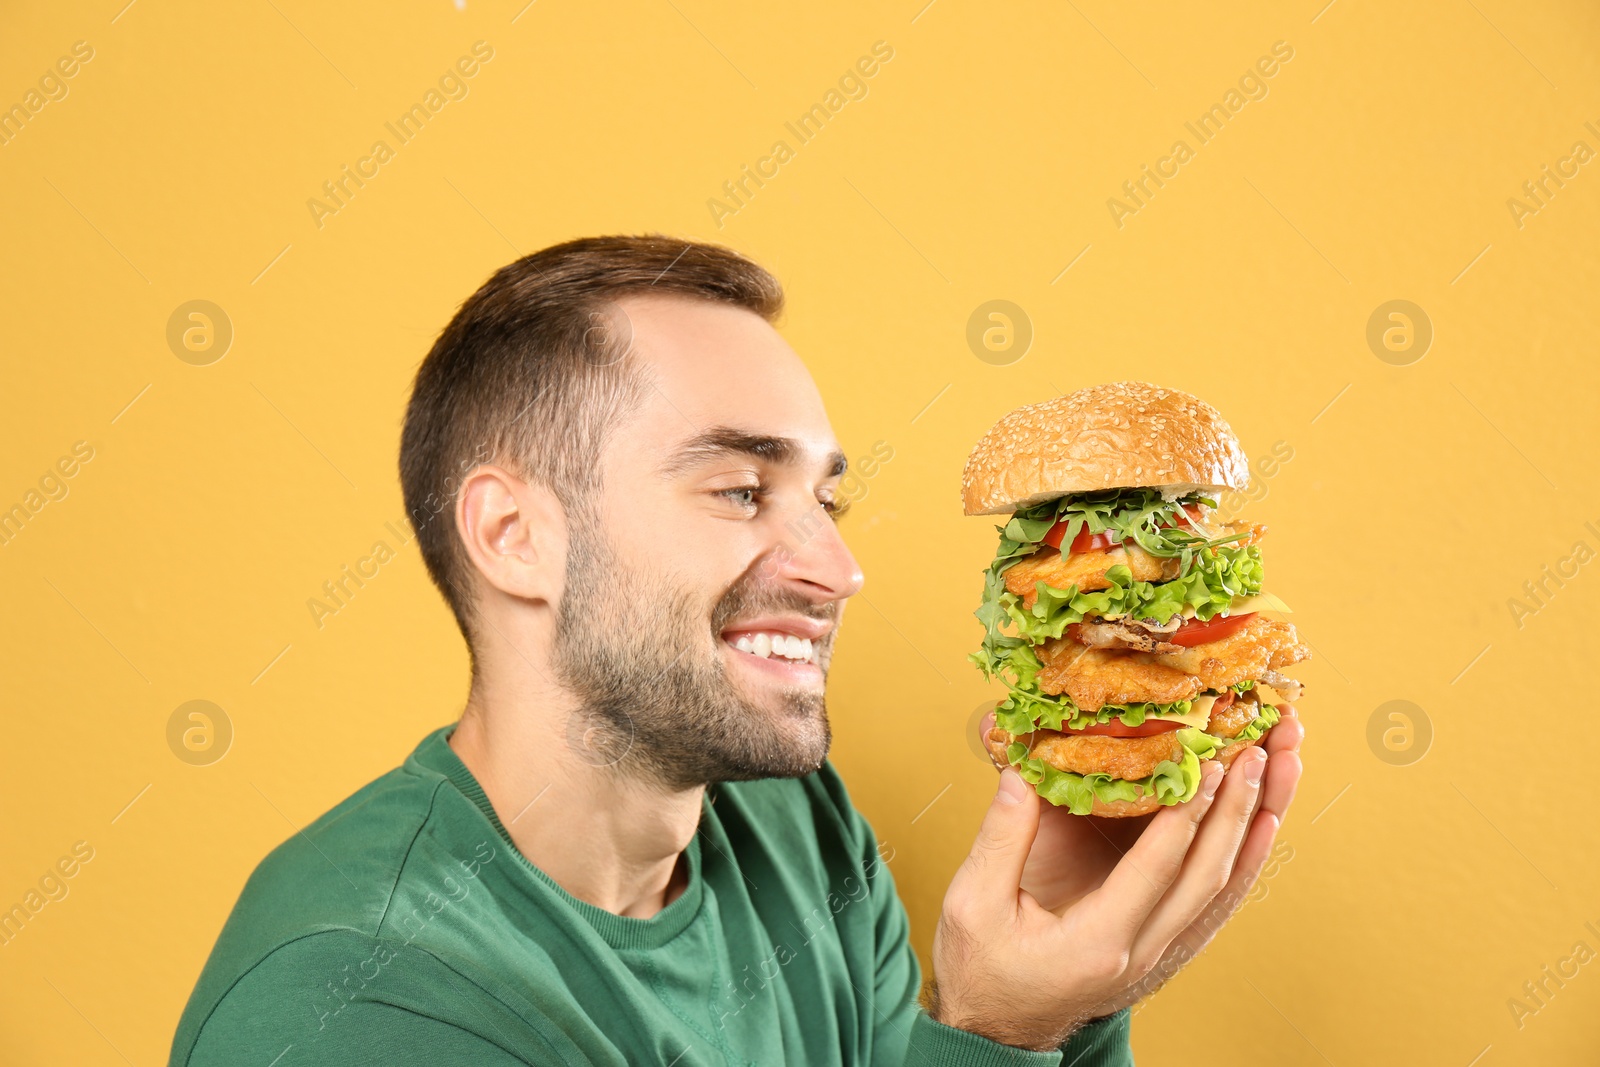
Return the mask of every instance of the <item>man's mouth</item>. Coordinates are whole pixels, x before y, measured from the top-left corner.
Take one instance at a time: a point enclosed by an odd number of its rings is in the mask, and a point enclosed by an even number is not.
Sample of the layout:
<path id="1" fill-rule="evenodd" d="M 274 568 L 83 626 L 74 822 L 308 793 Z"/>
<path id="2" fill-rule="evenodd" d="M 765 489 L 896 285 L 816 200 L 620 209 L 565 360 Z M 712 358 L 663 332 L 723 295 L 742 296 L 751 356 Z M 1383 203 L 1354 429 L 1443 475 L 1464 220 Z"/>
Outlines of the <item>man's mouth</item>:
<path id="1" fill-rule="evenodd" d="M 833 627 L 830 622 L 802 617 L 758 619 L 738 624 L 723 631 L 721 639 L 735 650 L 757 659 L 778 663 L 820 667 L 826 637 Z"/>
<path id="2" fill-rule="evenodd" d="M 748 653 L 762 659 L 774 658 L 797 662 L 817 663 L 817 646 L 820 642 L 815 643 L 809 639 L 777 631 L 762 631 L 753 633 L 741 633 L 728 641 L 739 651 Z"/>

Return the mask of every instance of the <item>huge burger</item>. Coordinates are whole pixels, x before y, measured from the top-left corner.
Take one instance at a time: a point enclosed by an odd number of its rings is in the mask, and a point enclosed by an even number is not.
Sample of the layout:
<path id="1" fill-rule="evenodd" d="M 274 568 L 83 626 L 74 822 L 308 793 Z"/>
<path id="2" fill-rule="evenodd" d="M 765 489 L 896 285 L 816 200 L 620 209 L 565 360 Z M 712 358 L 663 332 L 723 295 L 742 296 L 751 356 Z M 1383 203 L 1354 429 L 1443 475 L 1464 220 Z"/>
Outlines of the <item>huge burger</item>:
<path id="1" fill-rule="evenodd" d="M 1218 500 L 1249 485 L 1248 460 L 1229 425 L 1213 407 L 1191 395 L 1138 381 L 1092 387 L 1014 411 L 1000 420 L 971 451 L 962 480 L 966 515 L 1011 514 L 1003 527 L 977 615 L 986 629 L 981 649 L 970 657 L 984 673 L 1007 687 L 985 742 L 997 764 L 1013 766 L 1045 799 L 1080 815 L 1135 816 L 1189 800 L 1197 792 L 1203 759 L 1229 763 L 1279 722 L 1279 706 L 1297 700 L 1303 686 L 1283 672 L 1311 656 L 1291 624 L 1276 617 L 1283 605 L 1263 592 L 1262 525 L 1221 518 Z"/>

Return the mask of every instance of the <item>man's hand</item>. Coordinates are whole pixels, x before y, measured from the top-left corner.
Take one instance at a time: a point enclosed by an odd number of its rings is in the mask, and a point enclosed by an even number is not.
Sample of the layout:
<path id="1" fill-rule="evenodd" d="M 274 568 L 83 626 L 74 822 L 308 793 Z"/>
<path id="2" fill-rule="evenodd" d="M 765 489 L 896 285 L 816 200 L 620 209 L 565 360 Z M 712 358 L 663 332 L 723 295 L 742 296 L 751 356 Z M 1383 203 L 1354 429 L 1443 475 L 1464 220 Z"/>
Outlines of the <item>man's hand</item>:
<path id="1" fill-rule="evenodd" d="M 1052 1050 L 1083 1022 L 1115 1011 L 1149 994 L 1201 950 L 1247 895 L 1267 857 L 1301 774 L 1298 748 L 1304 732 L 1292 707 L 1284 706 L 1282 721 L 1268 733 L 1263 750 L 1240 753 L 1225 777 L 1216 761 L 1205 763 L 1199 792 L 1191 801 L 1142 818 L 1110 819 L 1076 816 L 1048 804 L 1011 769 L 1002 770 L 999 788 L 970 853 L 947 892 L 934 944 L 935 1020 L 1011 1045 Z"/>

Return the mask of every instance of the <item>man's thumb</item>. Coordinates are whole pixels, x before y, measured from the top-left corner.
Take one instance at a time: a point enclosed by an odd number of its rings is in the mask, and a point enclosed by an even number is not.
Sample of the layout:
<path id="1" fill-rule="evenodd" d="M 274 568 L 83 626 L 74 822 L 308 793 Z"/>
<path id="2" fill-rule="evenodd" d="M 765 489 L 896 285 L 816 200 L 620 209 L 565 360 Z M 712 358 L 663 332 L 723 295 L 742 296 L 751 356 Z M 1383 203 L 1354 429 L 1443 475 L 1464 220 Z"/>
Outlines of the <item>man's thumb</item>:
<path id="1" fill-rule="evenodd" d="M 1038 829 L 1040 800 L 1036 791 L 1020 777 L 1014 768 L 1008 767 L 1001 772 L 996 794 L 980 827 L 966 865 L 965 874 L 976 890 L 985 895 L 1002 894 L 1011 900 L 1019 887 L 1023 869 Z"/>

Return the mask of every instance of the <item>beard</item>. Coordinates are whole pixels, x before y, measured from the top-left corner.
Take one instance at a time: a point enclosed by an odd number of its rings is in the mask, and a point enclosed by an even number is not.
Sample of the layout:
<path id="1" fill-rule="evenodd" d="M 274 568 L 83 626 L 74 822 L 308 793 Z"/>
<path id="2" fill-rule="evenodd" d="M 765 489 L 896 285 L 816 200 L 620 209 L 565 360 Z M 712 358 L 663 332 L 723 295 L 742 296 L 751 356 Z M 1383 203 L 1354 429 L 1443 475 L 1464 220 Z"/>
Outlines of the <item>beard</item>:
<path id="1" fill-rule="evenodd" d="M 822 692 L 796 686 L 779 690 L 775 707 L 744 699 L 730 678 L 721 654 L 723 628 L 732 621 L 757 614 L 786 613 L 831 620 L 839 614 L 837 604 L 818 605 L 799 594 L 764 582 L 753 567 L 708 608 L 702 595 L 663 576 L 637 574 L 622 566 L 592 515 L 575 520 L 565 591 L 558 609 L 552 660 L 559 682 L 575 695 L 579 706 L 568 722 L 566 744 L 583 762 L 631 777 L 648 776 L 676 791 L 717 782 L 803 776 L 819 769 L 832 740 Z M 834 632 L 819 641 L 818 662 L 826 675 Z"/>

